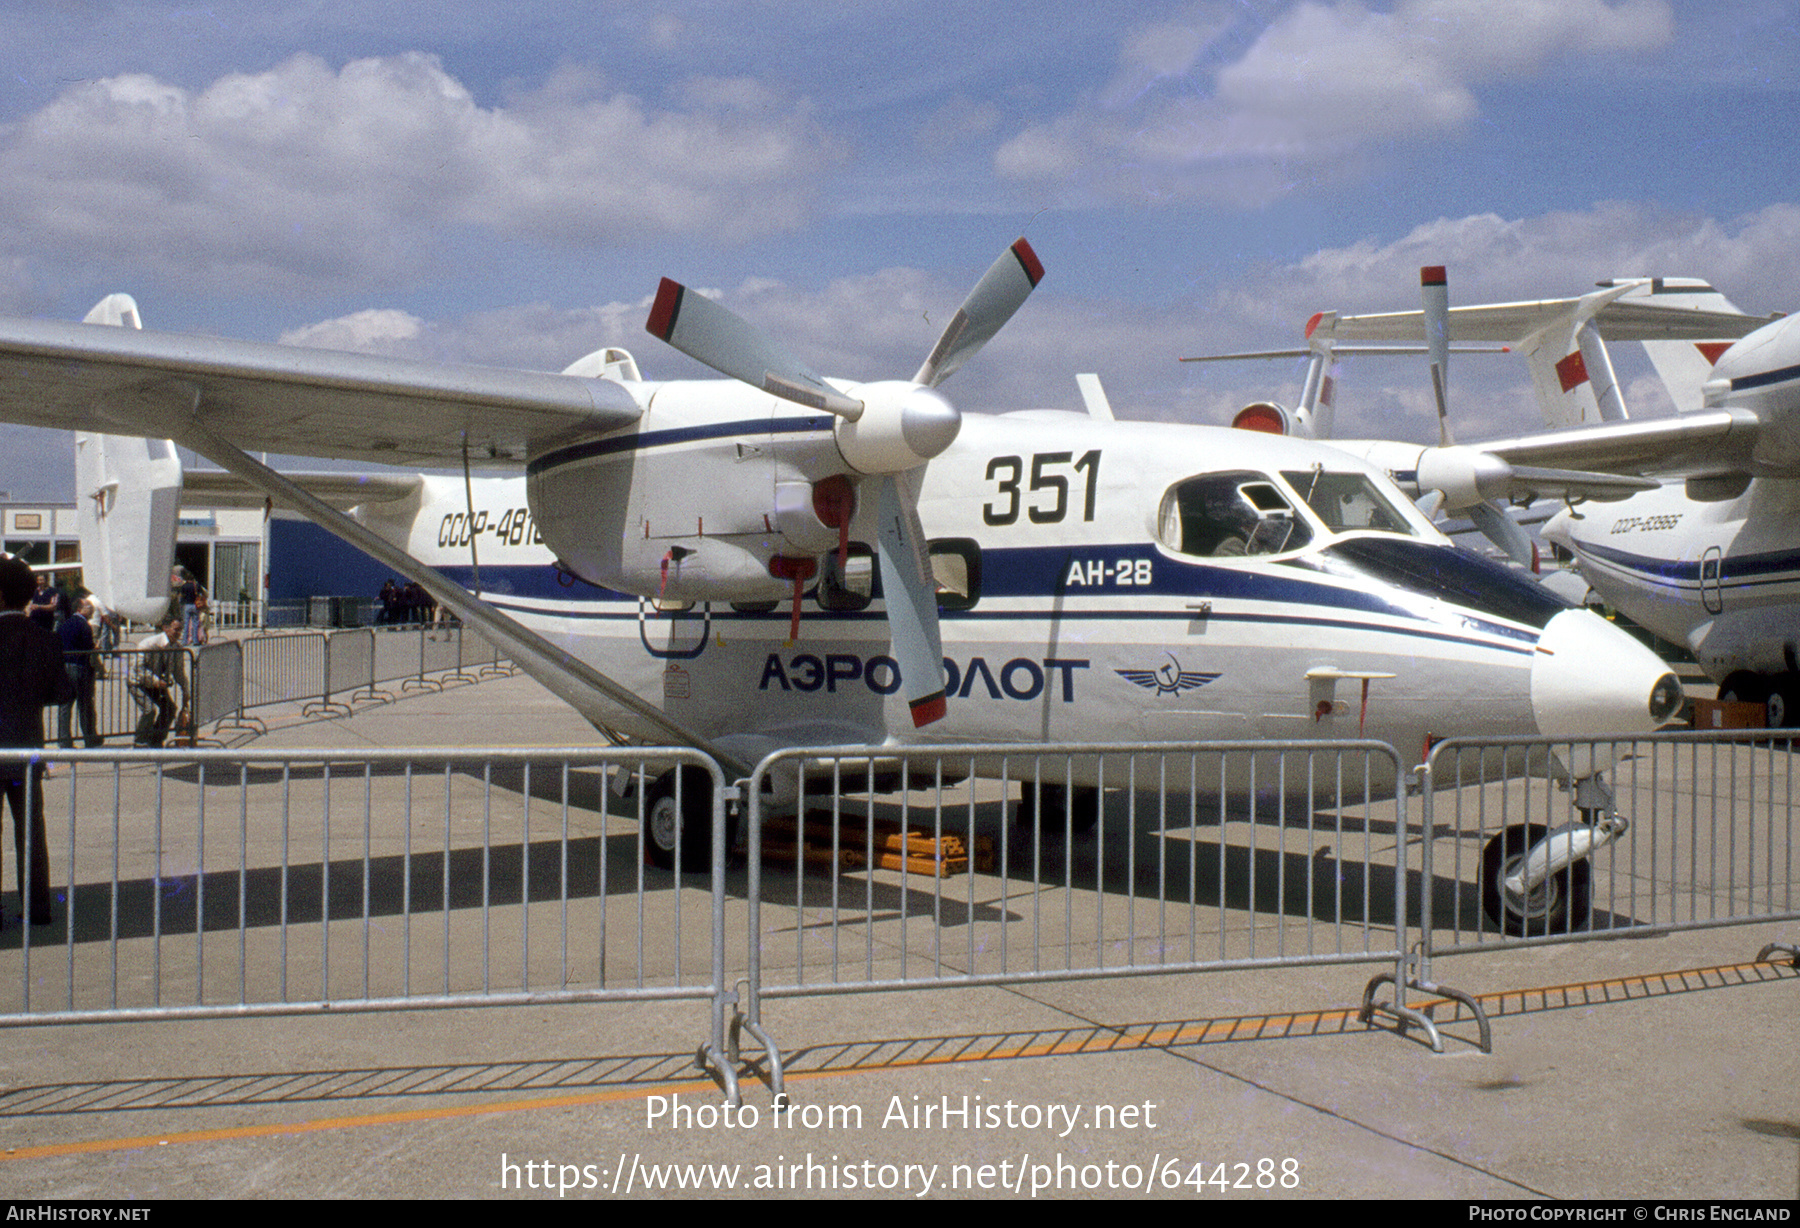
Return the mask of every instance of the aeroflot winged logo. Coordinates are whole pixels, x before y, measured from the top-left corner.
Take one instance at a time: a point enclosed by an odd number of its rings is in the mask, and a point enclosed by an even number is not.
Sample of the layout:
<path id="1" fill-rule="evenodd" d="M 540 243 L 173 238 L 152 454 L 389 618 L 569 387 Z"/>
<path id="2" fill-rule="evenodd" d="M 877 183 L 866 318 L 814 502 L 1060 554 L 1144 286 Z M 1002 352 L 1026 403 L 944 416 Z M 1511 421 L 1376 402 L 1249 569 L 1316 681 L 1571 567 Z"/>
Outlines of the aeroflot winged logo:
<path id="1" fill-rule="evenodd" d="M 1158 695 L 1177 695 L 1189 690 L 1196 690 L 1219 677 L 1219 672 L 1208 673 L 1183 670 L 1179 662 L 1172 654 L 1168 654 L 1168 663 L 1153 669 L 1121 669 L 1114 671 L 1120 676 Z"/>

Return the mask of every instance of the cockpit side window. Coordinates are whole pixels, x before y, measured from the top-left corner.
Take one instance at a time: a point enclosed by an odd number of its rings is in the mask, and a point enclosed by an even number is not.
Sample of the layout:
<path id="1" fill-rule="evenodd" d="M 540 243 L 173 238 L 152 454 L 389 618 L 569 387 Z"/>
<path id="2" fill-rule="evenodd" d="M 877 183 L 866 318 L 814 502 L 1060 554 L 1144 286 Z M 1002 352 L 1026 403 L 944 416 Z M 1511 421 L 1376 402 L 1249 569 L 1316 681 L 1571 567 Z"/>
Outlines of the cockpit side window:
<path id="1" fill-rule="evenodd" d="M 1159 517 L 1159 537 L 1171 549 L 1189 556 L 1216 558 L 1269 555 L 1298 549 L 1312 538 L 1312 529 L 1296 511 L 1283 491 L 1266 476 L 1252 471 L 1195 476 L 1173 486 L 1165 496 Z"/>
<path id="2" fill-rule="evenodd" d="M 1320 466 L 1308 471 L 1284 471 L 1282 475 L 1326 526 L 1336 532 L 1370 530 L 1416 536 L 1416 531 L 1396 507 L 1378 491 L 1367 475 L 1355 472 L 1331 472 Z"/>

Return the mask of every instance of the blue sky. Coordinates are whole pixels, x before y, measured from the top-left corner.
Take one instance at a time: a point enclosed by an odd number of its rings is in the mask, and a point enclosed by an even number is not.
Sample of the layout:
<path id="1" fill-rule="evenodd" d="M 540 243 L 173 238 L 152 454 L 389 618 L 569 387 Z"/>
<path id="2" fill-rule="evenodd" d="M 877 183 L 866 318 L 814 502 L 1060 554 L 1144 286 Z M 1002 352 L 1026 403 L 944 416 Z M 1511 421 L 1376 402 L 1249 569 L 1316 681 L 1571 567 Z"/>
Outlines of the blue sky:
<path id="1" fill-rule="evenodd" d="M 1453 302 L 1570 295 L 1609 275 L 1704 276 L 1751 312 L 1793 309 L 1800 258 L 1800 4 L 1793 0 L 1443 0 L 995 5 L 734 3 L 628 4 L 289 5 L 65 2 L 0 6 L 10 68 L 0 91 L 0 313 L 76 318 L 108 291 L 131 291 L 154 328 L 554 369 L 603 344 L 628 344 L 651 377 L 702 374 L 641 330 L 649 296 L 663 273 L 708 289 L 827 372 L 862 379 L 909 375 L 968 286 L 1013 236 L 1029 235 L 1049 275 L 1014 323 L 946 388 L 966 410 L 1076 404 L 1075 371 L 1098 370 L 1123 415 L 1218 423 L 1245 401 L 1298 391 L 1290 365 L 1181 366 L 1180 354 L 1290 344 L 1311 312 L 1413 307 L 1419 264 L 1448 264 Z M 1421 373 L 1401 360 L 1366 360 L 1343 373 L 1339 434 L 1424 439 L 1436 434 Z M 1455 405 L 1464 439 L 1531 427 L 1524 373 L 1508 360 L 1458 361 Z M 53 435 L 0 431 L 0 488 L 15 498 L 72 497 L 65 444 Z M 1639 415 L 1659 408 L 1645 367 L 1621 356 L 1620 370 Z"/>

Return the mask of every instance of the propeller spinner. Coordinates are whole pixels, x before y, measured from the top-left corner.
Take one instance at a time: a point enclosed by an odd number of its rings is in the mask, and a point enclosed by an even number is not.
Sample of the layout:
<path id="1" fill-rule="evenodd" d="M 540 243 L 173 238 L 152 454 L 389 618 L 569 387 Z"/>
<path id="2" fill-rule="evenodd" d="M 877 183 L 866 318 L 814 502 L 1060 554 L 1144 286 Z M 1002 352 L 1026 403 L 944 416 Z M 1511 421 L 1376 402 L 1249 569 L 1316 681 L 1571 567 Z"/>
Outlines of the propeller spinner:
<path id="1" fill-rule="evenodd" d="M 935 584 L 917 508 L 918 470 L 950 446 L 960 430 L 960 412 L 935 389 L 999 331 L 1042 279 L 1044 269 L 1026 239 L 1019 238 L 993 263 L 964 301 L 913 378 L 837 386 L 829 382 L 730 310 L 665 277 L 645 326 L 654 335 L 715 370 L 794 403 L 836 415 L 834 436 L 849 468 L 878 480 L 877 550 L 894 652 L 916 728 L 942 718 L 946 705 Z"/>

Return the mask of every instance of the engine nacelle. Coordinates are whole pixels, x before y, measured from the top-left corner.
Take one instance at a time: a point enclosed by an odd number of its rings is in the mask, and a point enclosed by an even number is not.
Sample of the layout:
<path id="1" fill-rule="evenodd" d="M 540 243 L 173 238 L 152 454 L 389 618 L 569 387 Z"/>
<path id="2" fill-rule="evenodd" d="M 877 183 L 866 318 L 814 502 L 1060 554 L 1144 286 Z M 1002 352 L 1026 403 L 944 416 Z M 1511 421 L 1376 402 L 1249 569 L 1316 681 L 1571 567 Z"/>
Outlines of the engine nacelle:
<path id="1" fill-rule="evenodd" d="M 540 536 L 571 574 L 606 589 L 669 602 L 762 602 L 791 596 L 792 583 L 770 573 L 772 559 L 819 558 L 838 547 L 856 510 L 856 491 L 833 436 L 833 420 L 819 417 L 817 429 L 772 431 L 759 437 L 751 428 L 719 434 L 714 422 L 751 422 L 775 412 L 784 426 L 790 408 L 742 384 L 703 388 L 701 395 L 675 400 L 682 413 L 659 413 L 670 385 L 662 385 L 642 430 L 558 447 L 528 465 L 528 497 Z"/>
<path id="2" fill-rule="evenodd" d="M 1512 468 L 1497 456 L 1470 447 L 1450 446 L 1423 449 L 1417 463 L 1417 485 L 1421 492 L 1440 491 L 1445 495 L 1445 507 L 1455 510 L 1506 495 L 1512 476 Z"/>

